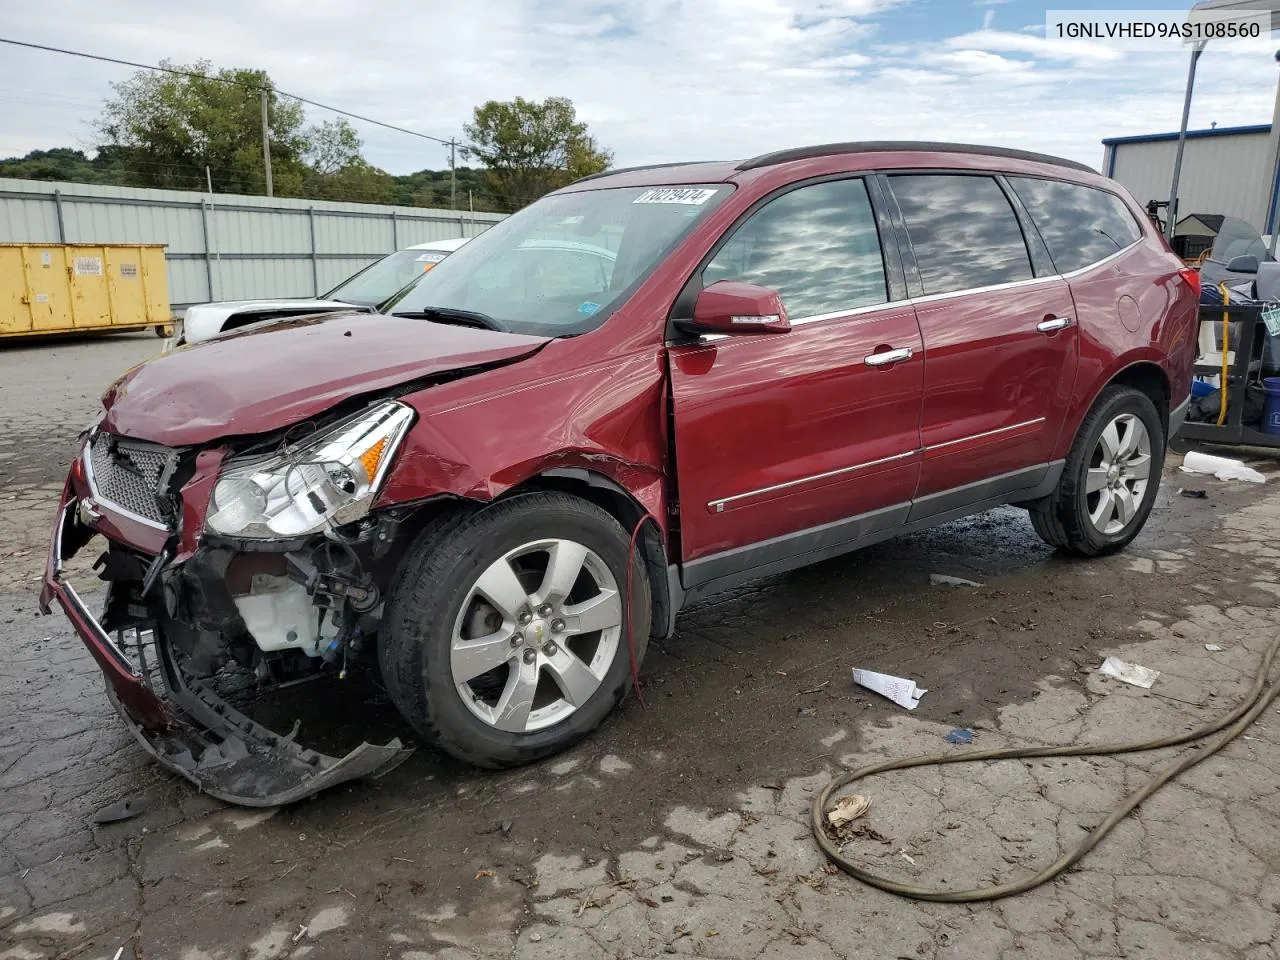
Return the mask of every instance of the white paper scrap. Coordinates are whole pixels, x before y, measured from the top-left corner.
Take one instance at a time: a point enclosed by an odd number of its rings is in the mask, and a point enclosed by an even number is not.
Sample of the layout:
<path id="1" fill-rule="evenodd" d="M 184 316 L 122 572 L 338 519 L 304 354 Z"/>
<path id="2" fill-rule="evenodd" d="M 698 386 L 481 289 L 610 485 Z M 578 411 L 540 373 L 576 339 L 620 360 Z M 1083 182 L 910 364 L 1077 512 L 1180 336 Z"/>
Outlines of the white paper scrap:
<path id="1" fill-rule="evenodd" d="M 1206 651 L 1213 652 L 1219 652 L 1224 649 L 1221 645 L 1210 643 L 1204 645 Z"/>
<path id="2" fill-rule="evenodd" d="M 1159 671 L 1124 661 L 1114 657 L 1107 657 L 1101 666 L 1099 672 L 1105 675 L 1129 684 L 1149 689 L 1160 675 Z"/>
<path id="3" fill-rule="evenodd" d="M 918 705 L 920 698 L 928 691 L 917 687 L 914 681 L 877 672 L 853 668 L 853 678 L 855 683 L 882 695 L 908 710 L 914 710 Z"/>
<path id="4" fill-rule="evenodd" d="M 1181 468 L 1183 472 L 1213 475 L 1220 480 L 1236 480 L 1257 483 L 1265 483 L 1266 478 L 1262 473 L 1247 466 L 1240 460 L 1204 454 L 1197 451 L 1190 451 L 1185 456 Z"/>
<path id="5" fill-rule="evenodd" d="M 930 581 L 932 585 L 944 585 L 957 586 L 980 587 L 984 584 L 960 577 L 935 573 L 930 573 Z"/>

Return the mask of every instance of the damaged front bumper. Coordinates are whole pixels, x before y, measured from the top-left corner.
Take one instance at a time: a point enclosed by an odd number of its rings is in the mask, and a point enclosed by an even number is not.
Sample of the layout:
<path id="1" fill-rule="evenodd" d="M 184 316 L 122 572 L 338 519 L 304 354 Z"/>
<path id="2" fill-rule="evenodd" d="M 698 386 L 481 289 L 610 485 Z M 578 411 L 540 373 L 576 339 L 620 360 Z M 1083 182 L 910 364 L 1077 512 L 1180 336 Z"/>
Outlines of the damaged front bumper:
<path id="1" fill-rule="evenodd" d="M 63 564 L 99 532 L 107 534 L 113 517 L 73 482 L 74 471 L 60 498 L 40 599 L 41 612 L 50 613 L 55 600 L 104 673 L 110 699 L 140 744 L 164 766 L 192 782 L 204 792 L 228 803 L 255 807 L 274 806 L 298 800 L 345 781 L 383 776 L 412 754 L 397 738 L 382 747 L 365 742 L 341 758 L 301 747 L 294 739 L 297 731 L 284 735 L 268 730 L 228 703 L 193 671 L 163 633 L 163 624 L 138 611 L 139 617 L 114 617 L 109 633 L 64 576 Z M 82 506 L 87 516 L 101 518 L 97 530 L 81 521 Z"/>

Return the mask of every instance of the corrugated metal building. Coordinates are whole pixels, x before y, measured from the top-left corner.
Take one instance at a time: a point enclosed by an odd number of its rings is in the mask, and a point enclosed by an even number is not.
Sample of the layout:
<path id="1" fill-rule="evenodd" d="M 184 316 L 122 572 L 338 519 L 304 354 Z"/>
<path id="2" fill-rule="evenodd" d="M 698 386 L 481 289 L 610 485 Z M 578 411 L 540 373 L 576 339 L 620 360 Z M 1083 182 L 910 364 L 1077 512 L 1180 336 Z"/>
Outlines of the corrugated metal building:
<path id="1" fill-rule="evenodd" d="M 0 178 L 0 241 L 27 243 L 165 243 L 171 302 L 175 308 L 207 300 L 320 295 L 377 258 L 404 247 L 432 240 L 476 235 L 503 217 L 497 214 L 294 199 L 224 195 Z"/>
<path id="2" fill-rule="evenodd" d="M 1269 124 L 1188 131 L 1180 180 L 1177 220 L 1195 213 L 1240 217 L 1264 234 L 1270 232 L 1274 215 L 1269 209 L 1274 191 L 1275 152 Z M 1103 172 L 1125 186 L 1140 203 L 1168 200 L 1178 136 L 1177 132 L 1104 139 Z"/>

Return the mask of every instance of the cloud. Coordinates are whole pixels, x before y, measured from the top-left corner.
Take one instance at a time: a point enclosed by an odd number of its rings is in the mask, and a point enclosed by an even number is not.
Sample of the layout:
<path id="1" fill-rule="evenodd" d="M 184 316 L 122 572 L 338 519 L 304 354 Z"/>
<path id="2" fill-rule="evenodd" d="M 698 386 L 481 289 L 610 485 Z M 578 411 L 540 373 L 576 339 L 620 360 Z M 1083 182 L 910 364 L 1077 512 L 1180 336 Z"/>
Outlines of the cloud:
<path id="1" fill-rule="evenodd" d="M 994 20 L 995 12 L 994 8 L 990 8 L 985 11 L 983 18 L 983 25 L 982 23 L 983 30 L 988 30 L 991 26 Z"/>
<path id="2" fill-rule="evenodd" d="M 1043 58 L 1095 62 L 1114 62 L 1123 58 L 1123 53 L 1116 49 L 1097 42 L 1068 39 L 1054 39 L 1023 33 L 983 29 L 974 32 L 950 38 L 946 45 L 956 49 L 972 49 L 1003 52 L 1019 52 Z"/>
<path id="3" fill-rule="evenodd" d="M 924 41 L 919 24 L 951 0 L 650 0 L 485 0 L 464 5 L 383 0 L 371 16 L 343 0 L 230 0 L 197 9 L 165 0 L 132 0 L 126 5 L 62 0 L 56 20 L 35 4 L 7 6 L 6 35 L 145 62 L 169 57 L 184 63 L 206 56 L 220 66 L 262 66 L 281 88 L 428 134 L 459 137 L 475 106 L 491 98 L 570 96 L 597 139 L 614 151 L 619 165 L 689 159 L 730 159 L 807 143 L 862 139 L 949 139 L 1014 146 L 1100 163 L 1103 136 L 1177 129 L 1185 67 L 1185 54 L 1134 54 L 1026 33 L 987 28 Z M 103 96 L 131 70 L 34 51 L 6 49 L 0 56 L 0 156 L 53 146 L 86 144 Z M 1277 80 L 1268 39 L 1254 47 L 1209 49 L 1201 63 L 1191 124 L 1266 122 Z M 444 166 L 449 152 L 440 145 L 357 123 L 370 161 L 396 173 Z M 331 116 L 312 110 L 315 122 Z"/>

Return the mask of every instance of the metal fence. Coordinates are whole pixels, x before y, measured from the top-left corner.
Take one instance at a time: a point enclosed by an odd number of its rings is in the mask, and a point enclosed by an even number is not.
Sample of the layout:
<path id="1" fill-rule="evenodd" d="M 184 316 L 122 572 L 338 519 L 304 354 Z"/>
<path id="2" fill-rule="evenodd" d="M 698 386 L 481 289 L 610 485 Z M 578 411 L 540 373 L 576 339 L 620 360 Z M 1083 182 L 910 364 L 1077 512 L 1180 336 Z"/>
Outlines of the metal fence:
<path id="1" fill-rule="evenodd" d="M 433 240 L 476 235 L 501 218 L 499 214 L 293 199 L 255 197 L 0 178 L 0 241 L 34 243 L 165 243 L 170 300 L 175 308 L 211 300 L 320 295 L 377 258 L 404 247 Z"/>

